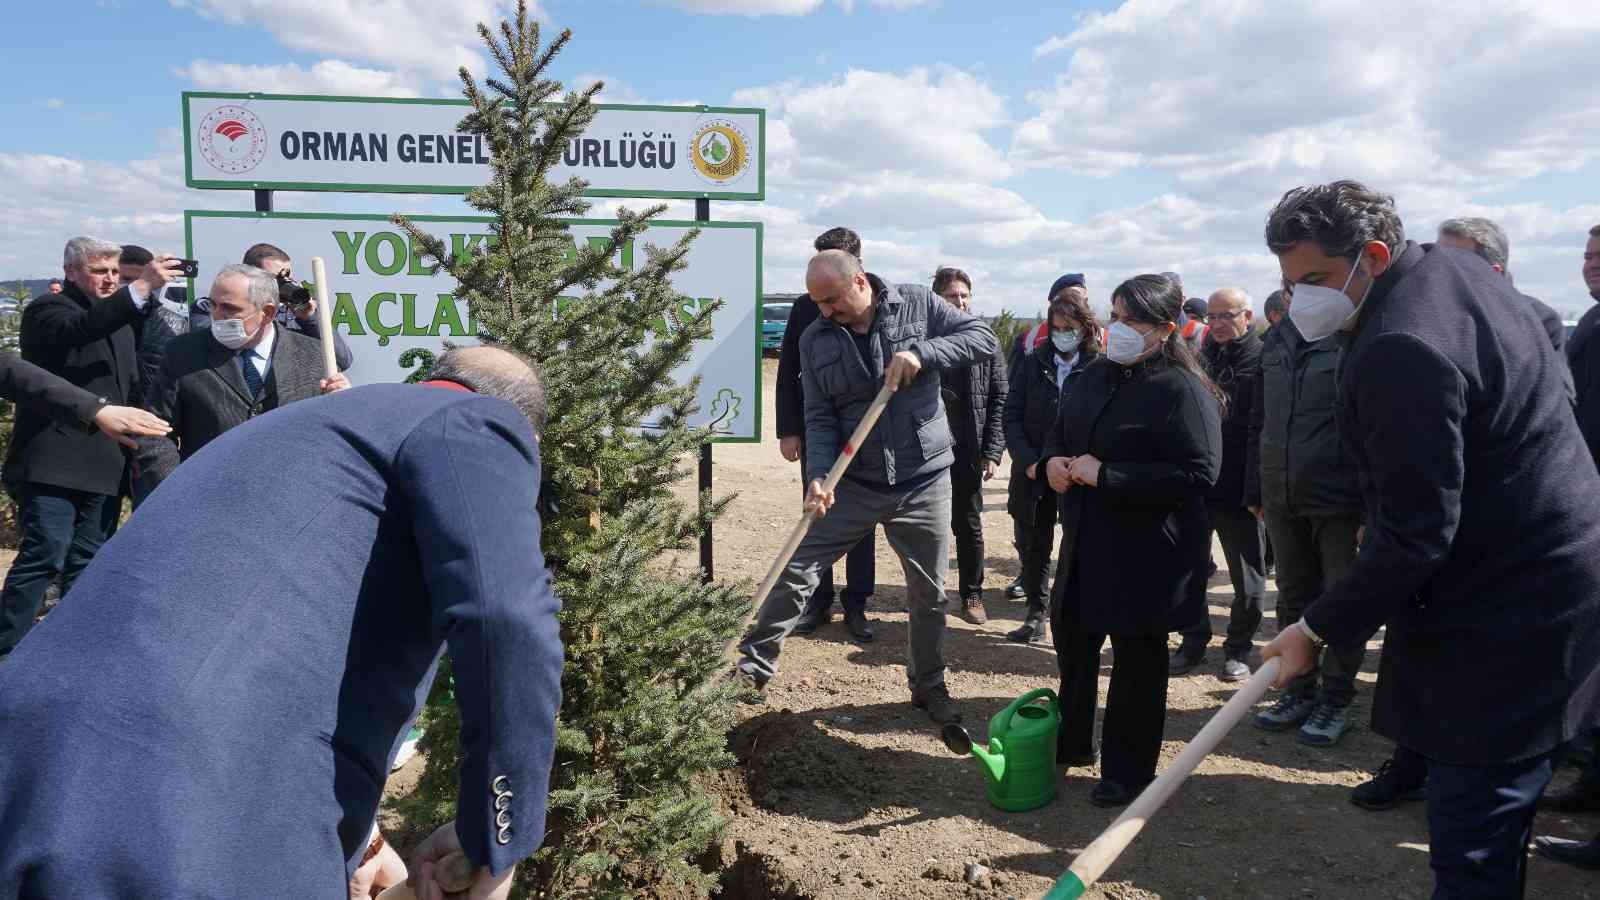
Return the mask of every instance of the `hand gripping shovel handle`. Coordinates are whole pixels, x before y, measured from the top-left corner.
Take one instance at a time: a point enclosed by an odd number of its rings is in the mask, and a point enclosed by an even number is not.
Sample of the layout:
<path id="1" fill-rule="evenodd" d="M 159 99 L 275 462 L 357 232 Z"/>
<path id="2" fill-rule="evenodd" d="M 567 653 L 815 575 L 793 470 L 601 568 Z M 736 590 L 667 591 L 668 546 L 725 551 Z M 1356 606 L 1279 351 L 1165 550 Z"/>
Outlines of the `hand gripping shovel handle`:
<path id="1" fill-rule="evenodd" d="M 324 258 L 313 256 L 312 260 L 317 320 L 320 332 L 325 378 L 334 378 L 338 373 L 335 351 L 334 334 L 332 322 L 327 273 Z"/>
<path id="2" fill-rule="evenodd" d="M 723 655 L 726 659 L 739 642 L 803 539 L 816 515 L 816 510 L 808 506 L 792 531 L 779 555 L 774 561 L 754 597 L 751 609 L 732 641 L 724 650 Z M 894 391 L 886 384 L 879 391 L 826 476 L 823 485 L 825 491 L 833 491 L 861 445 L 869 434 L 891 398 Z"/>
<path id="3" fill-rule="evenodd" d="M 1087 887 L 1095 883 L 1141 831 L 1150 817 L 1154 815 L 1198 765 L 1238 723 L 1261 698 L 1277 677 L 1282 662 L 1276 657 L 1263 664 L 1238 692 L 1214 715 L 1167 769 L 1138 796 L 1116 820 L 1079 854 L 1071 866 L 1041 898 L 1045 900 L 1071 900 L 1082 896 Z"/>

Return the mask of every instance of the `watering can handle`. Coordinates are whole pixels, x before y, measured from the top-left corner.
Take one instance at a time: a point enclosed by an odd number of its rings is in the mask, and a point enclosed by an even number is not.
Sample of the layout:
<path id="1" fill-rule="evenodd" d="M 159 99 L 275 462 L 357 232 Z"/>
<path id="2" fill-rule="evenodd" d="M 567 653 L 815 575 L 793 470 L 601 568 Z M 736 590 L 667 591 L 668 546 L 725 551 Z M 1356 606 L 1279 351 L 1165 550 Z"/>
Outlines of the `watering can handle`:
<path id="1" fill-rule="evenodd" d="M 1038 688 L 1030 691 L 1017 698 L 1003 710 L 1003 714 L 1000 718 L 1001 723 L 1008 728 L 1011 719 L 1019 709 L 1043 697 L 1048 697 L 1053 707 L 1057 705 L 1057 697 L 1050 688 Z"/>

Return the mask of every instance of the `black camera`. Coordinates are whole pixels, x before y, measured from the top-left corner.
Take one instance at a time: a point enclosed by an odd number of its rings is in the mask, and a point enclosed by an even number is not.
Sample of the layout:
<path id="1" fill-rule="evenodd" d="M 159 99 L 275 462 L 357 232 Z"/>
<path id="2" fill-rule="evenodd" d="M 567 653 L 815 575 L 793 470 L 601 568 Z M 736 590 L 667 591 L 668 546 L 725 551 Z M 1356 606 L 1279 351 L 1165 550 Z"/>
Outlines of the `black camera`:
<path id="1" fill-rule="evenodd" d="M 304 284 L 294 281 L 288 272 L 284 271 L 278 274 L 279 306 L 296 307 L 305 305 L 311 302 L 312 297 L 310 289 Z"/>

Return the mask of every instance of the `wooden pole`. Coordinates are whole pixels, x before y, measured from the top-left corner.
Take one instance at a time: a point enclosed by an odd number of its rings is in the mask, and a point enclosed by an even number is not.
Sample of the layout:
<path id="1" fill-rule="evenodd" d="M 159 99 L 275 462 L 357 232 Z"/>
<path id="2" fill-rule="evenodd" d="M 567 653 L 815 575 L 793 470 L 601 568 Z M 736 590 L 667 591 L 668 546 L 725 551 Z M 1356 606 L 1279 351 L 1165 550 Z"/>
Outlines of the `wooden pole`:
<path id="1" fill-rule="evenodd" d="M 324 258 L 313 256 L 312 261 L 316 307 L 316 315 L 320 332 L 325 378 L 332 378 L 338 375 L 326 268 Z"/>
<path id="2" fill-rule="evenodd" d="M 1170 766 L 1135 799 L 1120 816 L 1077 856 L 1071 866 L 1041 898 L 1045 900 L 1071 900 L 1082 896 L 1087 887 L 1095 883 L 1141 831 L 1150 817 L 1154 815 L 1203 760 L 1264 695 L 1278 675 L 1281 662 L 1275 657 L 1263 664 L 1246 683 L 1207 723 Z"/>
<path id="3" fill-rule="evenodd" d="M 726 659 L 736 647 L 803 539 L 816 516 L 816 509 L 808 505 L 768 572 L 755 595 L 751 609 L 732 641 L 725 648 L 723 655 Z M 833 491 L 861 445 L 869 434 L 892 396 L 893 391 L 886 383 L 874 399 L 832 466 L 823 483 L 824 491 Z"/>

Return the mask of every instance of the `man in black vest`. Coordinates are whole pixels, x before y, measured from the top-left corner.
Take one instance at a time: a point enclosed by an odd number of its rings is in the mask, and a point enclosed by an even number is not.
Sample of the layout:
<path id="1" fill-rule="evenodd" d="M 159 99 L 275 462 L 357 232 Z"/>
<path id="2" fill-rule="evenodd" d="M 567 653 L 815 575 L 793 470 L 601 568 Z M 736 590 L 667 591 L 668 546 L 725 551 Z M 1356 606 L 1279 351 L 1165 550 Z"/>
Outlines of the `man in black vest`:
<path id="1" fill-rule="evenodd" d="M 16 504 L 20 534 L 18 554 L 0 590 L 0 657 L 7 655 L 33 625 L 47 586 L 60 576 L 64 595 L 106 538 L 103 518 L 111 514 L 125 466 L 123 448 L 89 431 L 63 426 L 25 406 L 19 408 L 5 464 L 5 483 Z M 46 294 L 24 307 L 19 335 L 22 358 L 61 377 L 110 405 L 138 405 L 135 329 L 149 300 L 169 281 L 181 276 L 173 256 L 156 256 L 130 284 L 119 288 L 120 244 L 78 236 L 67 242 L 64 253 L 65 282 L 61 293 Z"/>
<path id="2" fill-rule="evenodd" d="M 806 457 L 804 408 L 805 404 L 801 383 L 800 337 L 809 325 L 821 316 L 815 302 L 807 292 L 795 300 L 786 324 L 780 355 L 776 386 L 776 427 L 781 453 L 787 461 L 804 463 Z M 838 595 L 848 630 L 856 641 L 866 643 L 875 640 L 875 633 L 864 607 L 875 591 L 875 528 L 846 554 L 846 585 Z M 822 570 L 820 583 L 800 621 L 793 630 L 794 634 L 808 634 L 830 621 L 835 592 L 832 565 Z M 816 251 L 841 250 L 861 261 L 861 240 L 857 233 L 848 228 L 836 227 L 824 232 L 813 241 Z M 811 479 L 824 477 L 826 473 L 809 473 L 802 471 L 802 494 Z"/>
<path id="3" fill-rule="evenodd" d="M 1282 659 L 1281 684 L 1312 668 L 1319 643 L 1361 642 L 1383 625 L 1386 634 L 1373 708 L 1373 729 L 1427 759 L 1430 851 L 1438 898 L 1521 898 L 1535 805 L 1552 778 L 1553 758 L 1564 744 L 1600 721 L 1600 477 L 1560 385 L 1563 361 L 1531 323 L 1527 305 L 1507 281 L 1468 253 L 1408 242 L 1391 198 L 1350 180 L 1288 191 L 1269 216 L 1265 236 L 1291 296 L 1290 319 L 1309 342 L 1343 330 L 1350 336 L 1340 365 L 1338 422 L 1342 438 L 1360 470 L 1366 521 L 1359 553 L 1295 624 L 1279 633 L 1262 655 Z"/>

